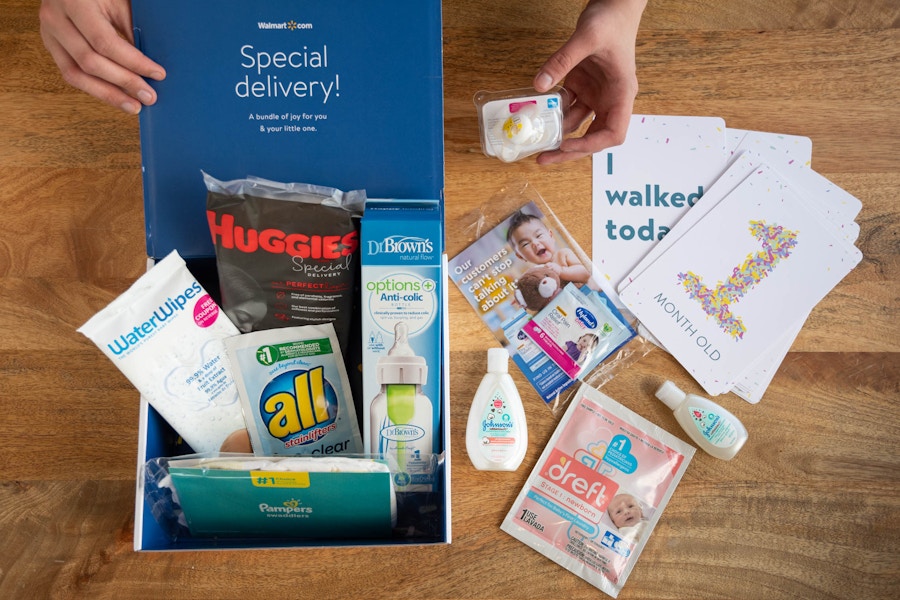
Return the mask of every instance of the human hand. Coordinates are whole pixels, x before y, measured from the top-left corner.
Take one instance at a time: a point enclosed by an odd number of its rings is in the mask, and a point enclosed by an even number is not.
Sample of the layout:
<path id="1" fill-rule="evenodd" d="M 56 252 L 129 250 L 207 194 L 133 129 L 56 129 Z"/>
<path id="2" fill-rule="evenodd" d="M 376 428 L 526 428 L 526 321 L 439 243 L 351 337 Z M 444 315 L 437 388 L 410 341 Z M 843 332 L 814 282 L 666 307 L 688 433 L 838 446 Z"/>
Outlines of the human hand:
<path id="1" fill-rule="evenodd" d="M 562 272 L 563 268 L 560 264 L 555 262 L 551 261 L 543 264 L 548 268 L 558 275 Z"/>
<path id="2" fill-rule="evenodd" d="M 134 47 L 130 5 L 129 0 L 42 0 L 39 14 L 43 41 L 67 83 L 111 105 L 131 114 L 137 114 L 143 105 L 152 105 L 158 97 L 144 77 L 162 81 L 166 70 Z"/>
<path id="3" fill-rule="evenodd" d="M 594 117 L 583 136 L 564 139 L 558 150 L 541 153 L 536 160 L 541 164 L 550 164 L 581 158 L 624 142 L 638 88 L 635 59 L 635 43 L 641 16 L 647 0 L 591 0 L 579 17 L 575 30 L 569 40 L 545 62 L 534 79 L 533 86 L 539 92 L 545 92 L 564 79 L 570 102 L 564 120 L 564 133 L 570 133 L 578 129 L 587 118 Z"/>

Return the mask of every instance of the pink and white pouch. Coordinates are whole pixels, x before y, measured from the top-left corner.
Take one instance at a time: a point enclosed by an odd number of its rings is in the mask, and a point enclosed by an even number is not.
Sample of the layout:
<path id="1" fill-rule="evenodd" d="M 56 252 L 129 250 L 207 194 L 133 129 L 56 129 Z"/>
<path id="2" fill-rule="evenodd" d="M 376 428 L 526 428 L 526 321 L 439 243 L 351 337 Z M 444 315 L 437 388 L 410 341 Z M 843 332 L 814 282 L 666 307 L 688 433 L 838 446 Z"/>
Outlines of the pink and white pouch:
<path id="1" fill-rule="evenodd" d="M 617 596 L 634 566 L 639 555 L 695 452 L 694 448 L 588 385 L 583 384 L 577 392 L 534 468 L 501 525 L 501 529 L 613 597 Z"/>

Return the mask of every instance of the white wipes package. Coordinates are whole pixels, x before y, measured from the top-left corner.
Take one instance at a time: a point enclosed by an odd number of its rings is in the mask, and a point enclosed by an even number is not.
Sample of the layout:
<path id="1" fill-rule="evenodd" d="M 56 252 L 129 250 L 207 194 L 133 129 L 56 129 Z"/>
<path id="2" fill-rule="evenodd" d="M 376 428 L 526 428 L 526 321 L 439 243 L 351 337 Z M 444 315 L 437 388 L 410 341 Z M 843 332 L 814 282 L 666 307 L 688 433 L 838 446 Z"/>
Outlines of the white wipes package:
<path id="1" fill-rule="evenodd" d="M 226 341 L 226 350 L 233 369 L 246 419 L 253 452 L 259 456 L 352 454 L 363 452 L 363 446 L 347 375 L 333 324 L 320 324 L 256 331 L 231 338 Z"/>
<path id="2" fill-rule="evenodd" d="M 93 341 L 116 365 L 146 399 L 197 453 L 216 451 L 228 435 L 245 427 L 235 385 L 227 367 L 222 340 L 239 332 L 187 268 L 183 259 L 174 250 L 141 277 L 124 293 L 77 330 Z"/>

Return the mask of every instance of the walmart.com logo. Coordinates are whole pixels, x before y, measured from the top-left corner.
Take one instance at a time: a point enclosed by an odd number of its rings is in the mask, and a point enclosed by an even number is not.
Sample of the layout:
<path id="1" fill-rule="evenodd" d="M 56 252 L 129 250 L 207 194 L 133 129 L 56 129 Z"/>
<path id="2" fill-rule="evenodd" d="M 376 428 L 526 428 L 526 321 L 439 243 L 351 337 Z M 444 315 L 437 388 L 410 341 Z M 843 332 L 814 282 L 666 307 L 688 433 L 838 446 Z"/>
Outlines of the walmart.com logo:
<path id="1" fill-rule="evenodd" d="M 292 31 L 299 30 L 309 30 L 313 29 L 312 23 L 301 23 L 293 20 L 291 20 L 284 22 L 258 22 L 258 29 L 275 30 L 288 30 Z"/>

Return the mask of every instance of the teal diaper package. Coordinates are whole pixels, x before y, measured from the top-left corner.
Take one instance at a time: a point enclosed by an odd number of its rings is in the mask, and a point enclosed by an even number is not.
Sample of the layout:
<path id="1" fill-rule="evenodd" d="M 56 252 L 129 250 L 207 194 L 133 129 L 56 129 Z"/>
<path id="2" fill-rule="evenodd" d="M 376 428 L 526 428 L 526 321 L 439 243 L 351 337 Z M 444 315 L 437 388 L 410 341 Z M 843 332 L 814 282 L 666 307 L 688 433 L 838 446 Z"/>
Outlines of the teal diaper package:
<path id="1" fill-rule="evenodd" d="M 364 451 L 346 370 L 333 325 L 329 323 L 258 331 L 225 339 L 226 350 L 238 389 L 253 451 L 258 456 L 358 454 Z"/>
<path id="2" fill-rule="evenodd" d="M 397 518 L 397 506 L 389 469 L 385 464 L 370 459 L 347 457 L 302 457 L 266 458 L 221 457 L 177 459 L 169 462 L 168 469 L 186 523 L 193 536 L 214 536 L 300 538 L 366 538 L 389 537 Z"/>

